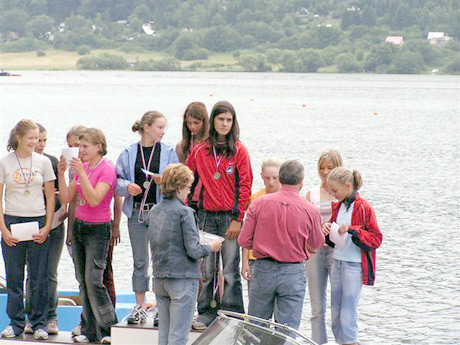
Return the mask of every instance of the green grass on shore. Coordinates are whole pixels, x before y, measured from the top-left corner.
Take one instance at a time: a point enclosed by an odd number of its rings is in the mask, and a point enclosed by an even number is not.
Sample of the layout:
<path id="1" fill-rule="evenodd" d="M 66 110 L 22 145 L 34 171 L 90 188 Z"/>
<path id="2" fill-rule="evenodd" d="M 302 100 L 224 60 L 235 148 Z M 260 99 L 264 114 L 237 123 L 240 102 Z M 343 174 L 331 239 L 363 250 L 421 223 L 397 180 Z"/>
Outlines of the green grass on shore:
<path id="1" fill-rule="evenodd" d="M 82 56 L 75 52 L 71 52 L 59 50 L 46 50 L 44 56 L 37 56 L 37 52 L 0 53 L 0 68 L 7 70 L 77 70 L 77 62 Z M 233 57 L 231 53 L 225 54 L 210 54 L 209 58 L 205 60 L 185 61 L 181 61 L 181 66 L 183 70 L 193 69 L 199 71 L 241 71 L 241 67 L 237 63 L 237 59 Z M 92 50 L 91 55 L 97 55 L 103 52 L 117 55 L 126 58 L 128 62 L 145 61 L 151 59 L 158 60 L 172 56 L 167 54 L 158 52 L 124 52 L 116 50 Z"/>

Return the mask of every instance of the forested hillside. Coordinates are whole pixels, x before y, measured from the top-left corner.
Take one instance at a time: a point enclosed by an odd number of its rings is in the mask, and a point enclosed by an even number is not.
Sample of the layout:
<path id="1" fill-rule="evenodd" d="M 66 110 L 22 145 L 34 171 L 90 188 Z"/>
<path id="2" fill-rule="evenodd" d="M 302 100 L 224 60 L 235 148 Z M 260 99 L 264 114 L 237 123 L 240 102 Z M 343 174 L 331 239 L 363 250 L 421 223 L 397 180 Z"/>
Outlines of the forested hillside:
<path id="1" fill-rule="evenodd" d="M 434 70 L 440 73 L 460 73 L 460 0 L 212 0 L 0 0 L 0 19 L 1 23 L 0 52 L 37 51 L 37 58 L 52 49 L 78 52 L 82 57 L 78 62 L 78 68 L 97 69 L 175 70 L 184 69 L 191 70 L 214 66 L 216 71 L 223 67 L 229 70 L 301 72 L 361 72 L 388 73 L 429 73 Z M 123 57 L 115 52 L 162 52 L 162 59 L 128 61 Z M 217 54 L 230 57 L 225 61 L 210 66 L 209 59 Z M 111 53 L 91 54 L 94 49 L 111 50 Z"/>

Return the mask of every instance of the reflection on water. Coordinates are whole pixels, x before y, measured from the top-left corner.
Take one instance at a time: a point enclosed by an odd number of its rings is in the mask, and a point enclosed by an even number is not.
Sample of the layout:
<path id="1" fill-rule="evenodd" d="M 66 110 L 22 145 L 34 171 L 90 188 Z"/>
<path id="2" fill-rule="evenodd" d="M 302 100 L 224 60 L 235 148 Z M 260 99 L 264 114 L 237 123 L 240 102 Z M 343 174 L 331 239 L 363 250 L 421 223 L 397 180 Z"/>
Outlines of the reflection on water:
<path id="1" fill-rule="evenodd" d="M 131 130 L 131 125 L 147 110 L 158 109 L 168 117 L 169 129 L 163 141 L 174 144 L 180 139 L 181 117 L 187 104 L 192 101 L 203 101 L 210 109 L 216 101 L 226 99 L 235 105 L 241 129 L 241 138 L 249 150 L 255 175 L 254 192 L 263 186 L 257 171 L 265 156 L 277 156 L 283 159 L 297 159 L 307 167 L 303 193 L 317 183 L 316 160 L 322 150 L 334 147 L 342 152 L 346 165 L 359 169 L 365 179 L 362 194 L 374 206 L 384 238 L 382 247 L 378 250 L 376 287 L 364 287 L 359 307 L 360 340 L 366 344 L 388 343 L 397 344 L 459 344 L 460 324 L 460 295 L 459 291 L 460 275 L 457 263 L 460 242 L 458 236 L 459 210 L 459 131 L 460 127 L 459 78 L 454 76 L 263 74 L 95 72 L 25 72 L 21 78 L 1 78 L 1 107 L 0 152 L 3 156 L 9 131 L 20 118 L 32 118 L 48 128 L 48 152 L 57 156 L 64 145 L 66 130 L 76 124 L 101 127 L 108 137 L 110 159 L 115 160 L 122 149 L 139 138 Z M 125 218 L 122 227 L 122 242 L 113 253 L 116 287 L 130 289 L 132 260 Z M 60 288 L 77 289 L 72 263 L 65 251 L 59 269 Z M 309 335 L 309 302 L 306 298 L 301 330 Z"/>

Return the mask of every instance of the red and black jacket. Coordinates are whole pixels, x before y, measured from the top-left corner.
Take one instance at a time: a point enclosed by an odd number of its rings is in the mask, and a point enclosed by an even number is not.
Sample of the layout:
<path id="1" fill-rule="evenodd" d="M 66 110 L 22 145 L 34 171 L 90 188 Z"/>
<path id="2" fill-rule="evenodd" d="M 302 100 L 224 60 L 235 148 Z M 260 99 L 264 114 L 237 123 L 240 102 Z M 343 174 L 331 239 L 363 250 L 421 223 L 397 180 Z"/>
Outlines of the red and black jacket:
<path id="1" fill-rule="evenodd" d="M 193 172 L 195 176 L 195 180 L 190 195 L 194 195 L 194 190 L 199 179 L 202 183 L 202 187 L 200 193 L 200 198 L 198 207 L 207 211 L 215 212 L 222 211 L 231 211 L 234 219 L 240 222 L 243 220 L 245 211 L 251 194 L 251 190 L 253 179 L 251 164 L 248 152 L 244 145 L 238 141 L 236 145 L 236 153 L 230 158 L 223 156 L 218 166 L 215 158 L 211 152 L 209 143 L 206 141 L 194 147 L 192 151 L 187 157 L 186 164 Z M 214 177 L 217 171 L 219 178 Z"/>
<path id="2" fill-rule="evenodd" d="M 382 244 L 382 235 L 378 226 L 376 216 L 372 206 L 357 193 L 354 202 L 351 220 L 351 224 L 348 231 L 352 236 L 352 240 L 354 244 L 361 248 L 362 258 L 363 282 L 364 285 L 374 285 L 376 268 L 376 249 Z M 335 222 L 340 208 L 341 203 L 332 203 L 332 216 L 330 222 Z"/>

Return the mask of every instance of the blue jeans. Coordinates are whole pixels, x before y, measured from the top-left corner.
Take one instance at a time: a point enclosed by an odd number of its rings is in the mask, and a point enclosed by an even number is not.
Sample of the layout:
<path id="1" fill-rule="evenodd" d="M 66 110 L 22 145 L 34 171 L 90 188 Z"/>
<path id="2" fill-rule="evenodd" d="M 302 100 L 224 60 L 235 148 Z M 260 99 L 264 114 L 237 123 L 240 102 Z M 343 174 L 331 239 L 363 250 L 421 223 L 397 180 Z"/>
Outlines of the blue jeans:
<path id="1" fill-rule="evenodd" d="M 358 321 L 357 308 L 363 283 L 362 282 L 362 268 L 361 263 L 342 261 L 334 259 L 332 268 L 331 281 L 331 298 L 332 320 L 332 329 L 335 339 L 339 344 L 350 343 L 358 343 Z"/>
<path id="2" fill-rule="evenodd" d="M 325 320 L 326 314 L 326 296 L 328 279 L 330 279 L 333 260 L 333 248 L 326 245 L 317 250 L 307 261 L 306 266 L 308 281 L 308 286 L 311 309 L 311 318 L 312 340 L 319 344 L 324 344 L 328 342 Z"/>
<path id="3" fill-rule="evenodd" d="M 159 317 L 158 345 L 186 345 L 191 327 L 195 310 L 195 306 L 198 293 L 199 279 L 194 279 L 158 278 L 154 278 L 154 290 L 157 302 Z"/>
<path id="4" fill-rule="evenodd" d="M 64 225 L 63 223 L 51 230 L 48 240 L 49 244 L 48 261 L 48 295 L 49 301 L 48 322 L 53 321 L 57 322 L 58 289 L 58 267 L 64 244 L 65 238 L 65 232 Z M 30 267 L 29 262 L 27 262 L 28 270 L 28 275 L 26 285 L 26 309 L 29 315 L 30 313 L 30 306 L 31 302 L 30 289 Z"/>
<path id="5" fill-rule="evenodd" d="M 285 324 L 297 330 L 300 324 L 304 297 L 306 288 L 306 283 L 305 266 L 303 262 L 299 263 L 280 263 L 264 259 L 258 259 L 254 265 L 254 270 L 252 274 L 251 287 L 249 294 L 249 314 L 267 320 L 271 318 L 276 304 L 277 313 L 276 317 L 278 323 Z"/>
<path id="6" fill-rule="evenodd" d="M 72 248 L 74 256 L 77 277 L 80 289 L 80 297 L 82 301 L 83 313 L 84 320 L 82 332 L 92 342 L 99 341 L 102 337 L 110 335 L 110 326 L 117 322 L 116 314 L 106 287 L 103 282 L 103 276 L 107 261 L 107 256 L 110 244 L 111 234 L 111 227 L 110 223 L 87 223 L 76 219 L 74 225 L 72 236 Z"/>
<path id="7" fill-rule="evenodd" d="M 7 300 L 7 313 L 10 319 L 10 323 L 16 335 L 22 334 L 25 324 L 25 312 L 23 299 L 24 293 L 23 289 L 24 285 L 24 270 L 27 259 L 29 262 L 29 268 L 31 285 L 30 302 L 30 309 L 29 320 L 34 330 L 41 329 L 46 329 L 47 316 L 48 312 L 48 258 L 49 238 L 42 244 L 38 244 L 32 241 L 24 241 L 20 242 L 14 247 L 8 247 L 2 239 L 2 250 L 5 267 L 8 297 Z M 5 225 L 9 229 L 11 224 L 38 221 L 40 228 L 44 226 L 46 221 L 46 217 L 20 217 L 4 215 Z"/>
<path id="8" fill-rule="evenodd" d="M 149 290 L 149 278 L 148 274 L 149 260 L 150 259 L 149 252 L 148 226 L 144 223 L 138 223 L 138 216 L 139 210 L 134 208 L 132 217 L 128 219 L 128 227 L 133 257 L 133 267 L 132 284 L 134 292 L 145 292 Z"/>
<path id="9" fill-rule="evenodd" d="M 214 280 L 217 281 L 218 265 L 218 254 L 216 259 L 216 254 L 212 253 L 204 259 L 204 263 L 202 267 L 202 273 L 203 287 L 198 300 L 198 308 L 199 316 L 197 320 L 208 325 L 217 317 L 217 311 L 220 309 L 244 313 L 241 278 L 239 273 L 240 257 L 240 252 L 237 239 L 224 241 L 222 246 L 223 272 L 225 283 L 225 287 L 222 300 L 219 299 L 219 292 L 216 293 L 215 299 L 217 303 L 216 308 L 211 308 L 210 303 L 213 299 L 213 290 Z M 225 237 L 226 231 L 232 220 L 231 212 L 211 212 L 200 210 L 198 216 L 200 224 L 200 228 L 209 233 Z"/>

